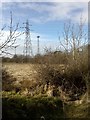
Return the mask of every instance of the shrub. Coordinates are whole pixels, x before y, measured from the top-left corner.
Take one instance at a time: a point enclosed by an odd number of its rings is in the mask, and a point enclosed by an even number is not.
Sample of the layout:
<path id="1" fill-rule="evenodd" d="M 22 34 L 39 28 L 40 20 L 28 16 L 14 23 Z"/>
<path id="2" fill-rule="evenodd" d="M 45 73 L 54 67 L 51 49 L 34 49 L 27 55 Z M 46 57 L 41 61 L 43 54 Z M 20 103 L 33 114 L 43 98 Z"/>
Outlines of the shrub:
<path id="1" fill-rule="evenodd" d="M 2 101 L 3 102 L 3 106 L 2 111 L 3 109 L 3 115 L 2 113 L 3 120 L 5 119 L 6 120 L 10 120 L 14 119 L 14 120 L 18 119 L 22 119 L 29 120 L 29 119 L 34 120 L 40 120 L 41 116 L 44 116 L 46 120 L 55 120 L 59 118 L 64 118 L 63 105 L 61 100 L 57 98 L 43 97 L 23 97 L 15 95 L 9 94 L 10 95 L 5 95 L 8 97 L 4 97 Z"/>
<path id="2" fill-rule="evenodd" d="M 38 71 L 39 71 L 39 77 L 41 80 L 43 85 L 43 87 L 46 83 L 48 87 L 49 83 L 52 87 L 53 85 L 55 86 L 54 90 L 56 95 L 59 94 L 58 95 L 61 93 L 58 94 L 58 92 L 57 88 L 60 86 L 62 90 L 63 91 L 70 96 L 71 100 L 75 100 L 80 98 L 80 96 L 86 92 L 87 88 L 87 87 L 86 83 L 85 78 L 87 71 L 87 67 L 85 62 L 82 61 L 82 62 L 74 60 L 73 61 L 72 59 L 71 64 L 66 65 L 66 67 L 65 67 L 63 72 L 61 68 L 57 69 L 55 69 L 53 65 L 47 64 L 42 65 L 42 67 L 40 67 Z M 84 66 L 86 67 L 84 70 L 81 69 L 83 65 Z"/>

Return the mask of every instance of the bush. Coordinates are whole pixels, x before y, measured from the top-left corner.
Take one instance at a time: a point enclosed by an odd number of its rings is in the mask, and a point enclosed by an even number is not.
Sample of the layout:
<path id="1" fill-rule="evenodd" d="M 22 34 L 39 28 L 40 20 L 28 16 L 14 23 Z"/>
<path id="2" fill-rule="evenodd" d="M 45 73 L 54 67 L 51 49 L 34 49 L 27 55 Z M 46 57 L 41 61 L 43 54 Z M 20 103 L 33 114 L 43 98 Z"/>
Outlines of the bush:
<path id="1" fill-rule="evenodd" d="M 14 119 L 14 120 L 18 119 L 22 119 L 29 120 L 29 119 L 34 120 L 40 120 L 41 116 L 44 116 L 46 120 L 57 120 L 59 118 L 64 118 L 63 105 L 61 100 L 57 98 L 43 97 L 32 97 L 34 98 L 30 97 L 23 97 L 15 95 L 9 94 L 8 96 L 7 93 L 4 93 L 4 96 L 2 102 L 3 102 L 3 106 L 2 111 L 3 109 L 3 115 L 2 113 L 3 120 L 5 119 L 6 120 L 10 120 Z M 6 96 L 8 97 L 5 97 Z"/>
<path id="2" fill-rule="evenodd" d="M 39 77 L 41 80 L 43 85 L 47 84 L 47 87 L 50 83 L 51 86 L 55 86 L 54 89 L 56 95 L 60 95 L 60 93 L 58 94 L 58 93 L 57 87 L 58 88 L 60 86 L 62 90 L 63 91 L 70 96 L 71 100 L 75 100 L 80 98 L 80 96 L 86 92 L 87 88 L 85 77 L 86 76 L 88 71 L 87 69 L 86 62 L 83 62 L 82 60 L 82 62 L 74 60 L 73 61 L 72 59 L 71 64 L 65 65 L 67 67 L 65 67 L 63 72 L 61 66 L 59 69 L 55 69 L 54 66 L 55 65 L 45 64 L 41 66 L 43 67 L 40 67 L 38 71 L 39 71 Z M 84 65 L 86 67 L 83 70 L 81 69 Z"/>

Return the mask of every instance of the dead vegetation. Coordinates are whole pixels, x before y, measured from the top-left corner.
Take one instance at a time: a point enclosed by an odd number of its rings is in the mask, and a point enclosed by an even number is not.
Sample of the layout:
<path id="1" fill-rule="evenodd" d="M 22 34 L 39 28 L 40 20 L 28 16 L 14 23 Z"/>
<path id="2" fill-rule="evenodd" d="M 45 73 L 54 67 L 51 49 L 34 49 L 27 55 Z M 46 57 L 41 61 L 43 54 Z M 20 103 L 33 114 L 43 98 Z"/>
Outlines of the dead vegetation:
<path id="1" fill-rule="evenodd" d="M 86 81 L 85 81 L 83 73 L 78 69 L 76 69 L 75 64 L 71 66 L 58 65 L 42 64 L 36 64 L 38 65 L 31 64 L 27 63 L 29 64 L 5 64 L 5 68 L 7 69 L 8 73 L 9 74 L 13 76 L 12 78 L 11 76 L 12 82 L 11 80 L 12 84 L 8 79 L 9 83 L 9 84 L 5 83 L 5 85 L 10 85 L 8 84 L 14 85 L 14 87 L 12 89 L 14 88 L 15 91 L 20 93 L 20 94 L 33 96 L 36 95 L 46 94 L 48 96 L 62 97 L 60 98 L 66 101 L 74 100 L 72 101 L 74 101 L 80 98 L 81 95 L 85 93 L 87 89 L 86 85 Z M 8 78 L 7 75 L 6 78 Z M 14 80 L 12 79 L 13 77 L 14 79 Z M 26 69 L 23 69 L 24 68 Z M 18 72 L 19 71 L 21 72 Z"/>

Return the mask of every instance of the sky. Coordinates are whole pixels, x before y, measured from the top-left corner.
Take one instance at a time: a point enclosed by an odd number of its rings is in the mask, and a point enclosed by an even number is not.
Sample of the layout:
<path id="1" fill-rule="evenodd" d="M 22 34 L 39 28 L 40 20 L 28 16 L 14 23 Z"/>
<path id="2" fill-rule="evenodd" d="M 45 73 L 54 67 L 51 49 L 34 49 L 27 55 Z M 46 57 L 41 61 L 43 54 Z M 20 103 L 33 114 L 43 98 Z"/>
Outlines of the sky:
<path id="1" fill-rule="evenodd" d="M 50 48 L 53 50 L 58 50 L 60 49 L 60 45 L 58 37 L 60 36 L 60 38 L 63 42 L 63 34 L 64 23 L 68 23 L 70 21 L 76 24 L 77 24 L 81 21 L 80 20 L 81 15 L 85 21 L 85 26 L 87 26 L 88 20 L 88 1 L 83 0 L 81 1 L 76 2 L 73 0 L 72 0 L 69 2 L 64 1 L 62 2 L 58 0 L 54 1 L 56 0 L 49 1 L 51 0 L 46 0 L 46 2 L 41 2 L 43 1 L 39 0 L 39 2 L 34 2 L 27 0 L 26 1 L 22 0 L 18 2 L 15 0 L 16 2 L 9 0 L 8 1 L 8 2 L 5 0 L 3 0 L 2 4 L 0 6 L 1 6 L 0 10 L 2 11 L 2 15 L 0 21 L 0 27 L 5 25 L 7 26 L 4 31 L 6 36 L 8 36 L 9 32 L 8 26 L 10 25 L 10 11 L 12 11 L 13 24 L 14 28 L 15 26 L 18 22 L 20 27 L 25 27 L 25 23 L 28 18 L 28 20 L 30 25 L 31 33 L 31 40 L 32 44 L 33 52 L 35 55 L 37 52 L 37 36 L 40 36 L 40 52 L 42 53 L 44 52 L 44 48 Z M 16 44 L 19 44 L 19 48 L 18 46 L 17 51 L 18 54 L 22 54 L 23 52 L 23 48 L 25 39 L 25 35 L 23 35 L 17 40 Z M 24 28 L 22 28 L 20 32 L 23 32 Z M 11 52 L 14 53 L 14 51 L 12 48 Z M 86 27 L 85 28 L 86 30 Z"/>

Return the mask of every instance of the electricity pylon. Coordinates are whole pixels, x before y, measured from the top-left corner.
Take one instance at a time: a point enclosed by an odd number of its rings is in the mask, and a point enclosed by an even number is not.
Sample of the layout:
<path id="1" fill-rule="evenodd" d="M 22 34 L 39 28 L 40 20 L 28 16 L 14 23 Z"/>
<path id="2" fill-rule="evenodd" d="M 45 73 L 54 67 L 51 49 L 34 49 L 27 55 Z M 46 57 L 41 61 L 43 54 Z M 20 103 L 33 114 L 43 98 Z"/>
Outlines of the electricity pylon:
<path id="1" fill-rule="evenodd" d="M 27 20 L 25 24 L 25 36 L 26 34 L 25 38 L 24 47 L 24 52 L 23 50 L 24 55 L 26 58 L 31 57 L 33 56 L 32 49 L 32 45 L 31 41 L 30 30 L 29 25 L 30 27 L 28 20 Z"/>

